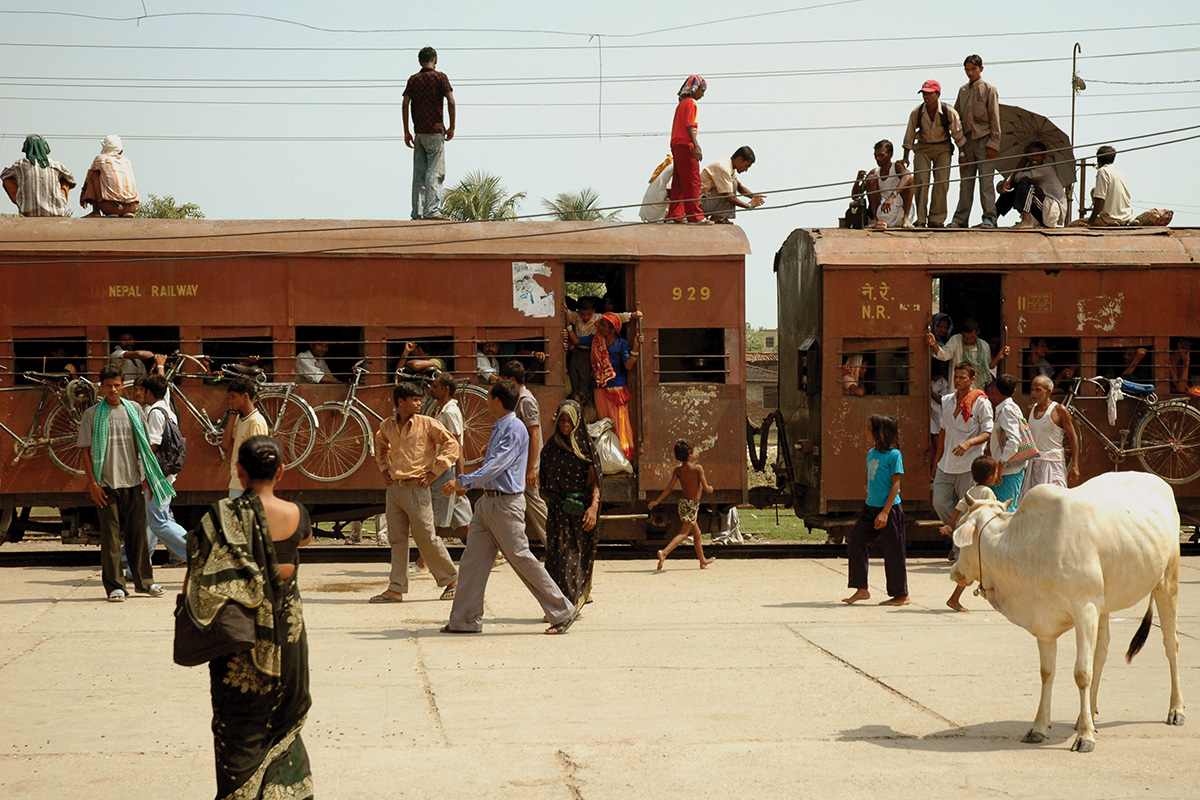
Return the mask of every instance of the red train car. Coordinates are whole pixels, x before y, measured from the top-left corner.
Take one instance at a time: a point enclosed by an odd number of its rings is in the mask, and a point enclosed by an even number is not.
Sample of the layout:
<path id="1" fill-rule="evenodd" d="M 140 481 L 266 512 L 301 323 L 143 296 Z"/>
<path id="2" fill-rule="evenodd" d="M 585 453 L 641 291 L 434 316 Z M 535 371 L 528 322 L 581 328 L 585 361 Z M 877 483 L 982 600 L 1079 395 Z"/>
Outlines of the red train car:
<path id="1" fill-rule="evenodd" d="M 899 420 L 907 471 L 900 487 L 909 518 L 930 518 L 930 457 L 931 350 L 924 340 L 936 310 L 947 312 L 958 322 L 973 316 L 995 352 L 1008 345 L 1011 354 L 997 368 L 1021 378 L 1016 400 L 1026 410 L 1030 403 L 1031 351 L 1045 352 L 1055 369 L 1087 377 L 1121 374 L 1129 351 L 1146 350 L 1139 366 L 1159 398 L 1186 405 L 1194 402 L 1170 377 L 1172 366 L 1200 335 L 1196 311 L 1200 306 L 1200 233 L 1193 229 L 1142 229 L 998 231 L 908 230 L 796 230 L 776 255 L 779 313 L 779 406 L 785 421 L 786 450 L 780 460 L 786 498 L 811 525 L 838 531 L 861 506 L 864 495 L 865 430 L 871 413 L 889 413 Z M 1116 425 L 1108 425 L 1104 398 L 1091 383 L 1075 405 L 1098 429 L 1080 429 L 1083 478 L 1115 468 L 1100 435 L 1120 443 L 1140 405 L 1134 401 L 1121 401 Z M 843 392 L 842 369 L 853 357 L 865 372 L 863 397 Z M 1200 471 L 1200 429 L 1180 432 L 1181 456 Z M 1199 480 L 1180 480 L 1174 487 L 1185 514 L 1195 507 L 1200 494 Z M 1120 459 L 1117 469 L 1146 469 L 1139 457 Z M 1195 364 L 1184 379 L 1192 386 L 1200 383 Z M 1069 382 L 1060 379 L 1054 400 L 1062 400 Z"/>
<path id="2" fill-rule="evenodd" d="M 293 381 L 296 356 L 314 341 L 330 342 L 329 364 L 343 381 L 357 362 L 367 358 L 371 372 L 358 398 L 377 415 L 389 414 L 394 367 L 405 341 L 417 341 L 459 378 L 474 379 L 476 353 L 483 342 L 495 342 L 534 369 L 529 385 L 541 404 L 544 431 L 551 431 L 555 407 L 565 394 L 564 299 L 568 293 L 607 293 L 618 308 L 644 311 L 645 357 L 631 375 L 637 455 L 635 476 L 615 476 L 605 484 L 605 538 L 641 538 L 664 530 L 665 514 L 644 518 L 646 494 L 662 489 L 673 469 L 672 444 L 683 437 L 698 446 L 721 505 L 741 502 L 745 495 L 744 452 L 736 438 L 720 434 L 738 430 L 744 416 L 744 270 L 748 244 L 740 228 L 532 222 L 450 224 L 324 221 L 212 221 L 0 218 L 0 368 L 0 500 L 8 514 L 37 505 L 64 509 L 64 523 L 78 526 L 87 503 L 83 479 L 55 466 L 45 447 L 44 422 L 59 401 L 51 395 L 39 411 L 44 388 L 23 378 L 27 371 L 53 371 L 69 363 L 94 380 L 121 335 L 129 332 L 144 350 L 208 355 L 216 363 L 254 356 L 275 381 Z M 382 504 L 384 488 L 371 461 L 336 483 L 313 481 L 294 468 L 285 474 L 284 486 L 299 500 L 344 518 L 365 515 Z M 181 408 L 181 428 L 189 440 L 188 463 L 177 484 L 176 509 L 200 508 L 224 494 L 229 470 L 218 448 L 205 443 L 199 421 Z M 218 419 L 225 405 L 225 387 L 192 375 L 178 385 L 197 408 Z M 295 390 L 313 407 L 346 398 L 347 385 L 302 385 Z M 544 366 L 527 355 L 535 350 L 548 353 Z"/>

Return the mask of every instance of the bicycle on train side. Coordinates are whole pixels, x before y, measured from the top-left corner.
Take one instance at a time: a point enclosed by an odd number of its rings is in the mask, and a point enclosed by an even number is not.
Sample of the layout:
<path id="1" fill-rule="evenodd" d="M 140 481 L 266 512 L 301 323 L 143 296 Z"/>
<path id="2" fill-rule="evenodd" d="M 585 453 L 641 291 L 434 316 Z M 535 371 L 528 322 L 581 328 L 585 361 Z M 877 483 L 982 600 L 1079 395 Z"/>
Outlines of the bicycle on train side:
<path id="1" fill-rule="evenodd" d="M 352 475 L 362 466 L 368 455 L 374 456 L 373 430 L 386 418 L 357 397 L 357 393 L 369 372 L 370 360 L 361 360 L 354 365 L 346 396 L 343 400 L 327 402 L 315 408 L 316 430 L 312 453 L 300 465 L 301 473 L 316 481 L 330 483 L 342 480 Z M 464 418 L 464 466 L 481 463 L 492 425 L 487 406 L 488 396 L 486 390 L 474 385 L 462 385 L 455 394 Z M 416 382 L 427 392 L 433 381 L 433 374 L 397 370 L 396 382 Z M 436 401 L 427 395 L 420 413 L 435 417 L 439 410 Z"/>
<path id="2" fill-rule="evenodd" d="M 1123 380 L 1119 388 L 1122 394 L 1138 403 L 1128 428 L 1121 430 L 1119 439 L 1111 439 L 1098 428 L 1075 403 L 1084 381 L 1095 384 L 1106 398 L 1117 382 L 1101 377 L 1084 378 L 1076 377 L 1062 404 L 1071 413 L 1074 420 L 1095 434 L 1112 460 L 1115 468 L 1125 458 L 1136 457 L 1144 469 L 1173 484 L 1185 484 L 1200 477 L 1200 412 L 1184 400 L 1158 400 L 1153 386 Z"/>
<path id="3" fill-rule="evenodd" d="M 97 387 L 85 378 L 69 373 L 51 373 L 30 371 L 22 373 L 26 379 L 42 385 L 42 394 L 28 432 L 23 437 L 0 421 L 0 429 L 14 439 L 14 457 L 11 464 L 16 465 L 21 459 L 36 456 L 44 447 L 52 462 L 59 468 L 73 475 L 84 475 L 84 451 L 76 446 L 82 412 L 97 401 Z M 19 386 L 4 389 L 0 391 L 35 391 L 34 387 Z M 38 429 L 41 418 L 48 405 L 53 406 L 47 414 L 39 436 Z"/>
<path id="4" fill-rule="evenodd" d="M 269 434 L 274 437 L 284 446 L 286 458 L 285 469 L 293 468 L 311 453 L 315 441 L 316 419 L 313 408 L 296 391 L 296 383 L 267 382 L 265 374 L 261 368 L 227 364 L 211 371 L 208 358 L 202 355 L 193 356 L 176 351 L 170 356 L 165 367 L 165 376 L 170 386 L 170 401 L 178 414 L 178 404 L 182 404 L 200 426 L 206 442 L 218 448 L 223 460 L 226 456 L 221 447 L 228 417 L 224 408 L 218 413 L 215 423 L 205 408 L 199 408 L 175 382 L 175 378 L 198 377 L 217 382 L 228 381 L 241 376 L 249 377 L 260 386 L 254 403 L 266 420 Z M 196 365 L 200 372 L 194 375 L 187 373 L 187 365 Z"/>

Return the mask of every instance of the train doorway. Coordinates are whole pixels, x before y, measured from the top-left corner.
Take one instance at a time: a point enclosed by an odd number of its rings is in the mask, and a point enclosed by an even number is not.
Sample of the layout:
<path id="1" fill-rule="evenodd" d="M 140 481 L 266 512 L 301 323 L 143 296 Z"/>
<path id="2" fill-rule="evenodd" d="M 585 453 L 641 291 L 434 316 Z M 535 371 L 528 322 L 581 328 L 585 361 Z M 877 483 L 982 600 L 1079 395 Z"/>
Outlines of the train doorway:
<path id="1" fill-rule="evenodd" d="M 952 323 L 952 333 L 961 332 L 963 324 L 971 318 L 978 323 L 980 334 L 995 354 L 1006 342 L 1007 337 L 1003 322 L 1002 274 L 967 274 L 951 274 L 935 276 L 932 282 L 932 307 L 936 313 L 948 314 Z"/>

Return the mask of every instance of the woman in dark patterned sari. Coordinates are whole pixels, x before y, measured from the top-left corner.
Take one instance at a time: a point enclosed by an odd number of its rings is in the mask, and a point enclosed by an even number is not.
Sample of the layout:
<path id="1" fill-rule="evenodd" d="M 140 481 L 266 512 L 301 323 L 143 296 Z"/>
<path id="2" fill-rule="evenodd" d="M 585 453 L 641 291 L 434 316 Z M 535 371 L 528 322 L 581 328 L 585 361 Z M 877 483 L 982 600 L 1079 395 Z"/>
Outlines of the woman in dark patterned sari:
<path id="1" fill-rule="evenodd" d="M 566 400 L 557 408 L 555 434 L 542 447 L 538 487 L 548 506 L 546 559 L 545 566 L 552 578 L 578 611 L 589 600 L 598 534 L 597 523 L 601 490 L 601 471 L 597 455 L 582 419 L 582 409 L 575 400 Z"/>
<path id="2" fill-rule="evenodd" d="M 188 577 L 185 583 L 186 609 L 198 626 L 206 629 L 228 601 L 256 610 L 256 642 L 252 649 L 215 659 L 209 663 L 218 800 L 241 800 L 245 798 L 282 798 L 304 800 L 314 795 L 307 753 L 299 734 L 310 706 L 307 644 L 301 602 L 296 580 L 297 548 L 311 541 L 311 526 L 305 508 L 275 497 L 274 486 L 283 473 L 283 453 L 279 444 L 269 436 L 252 436 L 240 446 L 237 471 L 247 491 L 237 499 L 223 499 L 211 507 L 188 539 Z"/>

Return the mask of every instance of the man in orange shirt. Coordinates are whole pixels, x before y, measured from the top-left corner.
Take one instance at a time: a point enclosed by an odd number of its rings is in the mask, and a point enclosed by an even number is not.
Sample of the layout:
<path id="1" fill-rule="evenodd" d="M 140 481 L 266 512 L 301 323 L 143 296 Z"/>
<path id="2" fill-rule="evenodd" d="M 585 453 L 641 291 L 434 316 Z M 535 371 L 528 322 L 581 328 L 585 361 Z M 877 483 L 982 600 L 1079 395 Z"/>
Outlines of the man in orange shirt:
<path id="1" fill-rule="evenodd" d="M 395 414 L 382 422 L 375 438 L 376 460 L 388 487 L 385 506 L 389 541 L 392 549 L 389 589 L 369 599 L 373 603 L 392 603 L 401 601 L 408 588 L 409 536 L 411 531 L 421 555 L 439 587 L 445 588 L 440 599 L 453 599 L 457 584 L 458 572 L 444 544 L 435 532 L 430 486 L 438 476 L 458 461 L 460 448 L 457 438 L 433 418 L 419 414 L 424 396 L 422 390 L 414 383 L 400 383 L 394 389 Z"/>
<path id="2" fill-rule="evenodd" d="M 696 102 L 704 96 L 707 85 L 705 80 L 697 75 L 691 75 L 685 81 L 678 93 L 679 100 L 674 118 L 670 143 L 674 166 L 667 219 L 673 222 L 707 223 L 700 204 L 700 163 L 702 159 L 702 151 L 697 138 L 697 109 Z"/>

